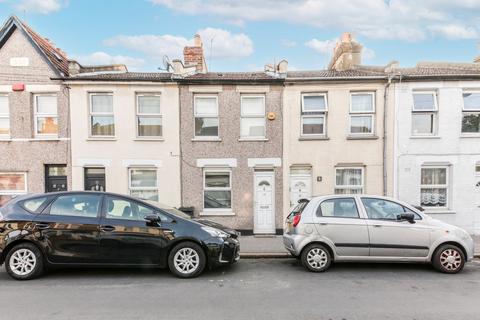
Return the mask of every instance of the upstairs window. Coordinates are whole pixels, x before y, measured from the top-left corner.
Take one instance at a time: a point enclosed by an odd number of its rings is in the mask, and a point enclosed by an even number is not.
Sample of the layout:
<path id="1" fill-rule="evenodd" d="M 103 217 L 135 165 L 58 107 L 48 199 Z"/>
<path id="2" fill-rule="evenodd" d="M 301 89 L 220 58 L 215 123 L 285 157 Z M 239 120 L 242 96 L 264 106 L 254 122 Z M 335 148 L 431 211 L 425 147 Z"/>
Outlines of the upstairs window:
<path id="1" fill-rule="evenodd" d="M 0 94 L 0 137 L 3 136 L 9 136 L 10 134 L 10 125 L 9 106 L 9 102 L 8 95 L 4 94 Z"/>
<path id="2" fill-rule="evenodd" d="M 326 135 L 326 124 L 327 102 L 327 94 L 320 94 L 310 93 L 308 94 L 302 94 L 301 119 L 301 136 L 320 135 Z"/>
<path id="3" fill-rule="evenodd" d="M 90 135 L 93 137 L 113 137 L 115 134 L 114 116 L 113 109 L 113 95 L 109 93 L 92 93 L 90 96 Z"/>
<path id="4" fill-rule="evenodd" d="M 370 135 L 374 133 L 374 124 L 375 104 L 374 99 L 376 94 L 372 92 L 359 92 L 357 93 L 351 93 L 350 114 L 350 134 L 355 135 Z"/>
<path id="5" fill-rule="evenodd" d="M 35 131 L 35 135 L 40 136 L 58 136 L 58 124 L 57 101 L 57 95 L 34 95 Z"/>
<path id="6" fill-rule="evenodd" d="M 462 133 L 473 133 L 480 134 L 480 92 L 463 92 L 463 101 L 462 124 Z"/>
<path id="7" fill-rule="evenodd" d="M 260 138 L 266 138 L 265 111 L 265 96 L 241 96 L 241 138 L 251 139 Z"/>
<path id="8" fill-rule="evenodd" d="M 218 104 L 218 100 L 217 96 L 194 96 L 194 106 L 195 128 L 195 137 L 204 138 L 218 138 L 219 130 Z"/>
<path id="9" fill-rule="evenodd" d="M 142 138 L 158 138 L 162 136 L 162 119 L 160 103 L 160 95 L 152 94 L 137 94 L 137 113 L 136 117 L 137 123 L 137 137 Z"/>
<path id="10" fill-rule="evenodd" d="M 412 135 L 416 136 L 427 135 L 436 135 L 436 126 L 438 109 L 436 92 L 414 92 L 413 95 L 412 122 Z"/>

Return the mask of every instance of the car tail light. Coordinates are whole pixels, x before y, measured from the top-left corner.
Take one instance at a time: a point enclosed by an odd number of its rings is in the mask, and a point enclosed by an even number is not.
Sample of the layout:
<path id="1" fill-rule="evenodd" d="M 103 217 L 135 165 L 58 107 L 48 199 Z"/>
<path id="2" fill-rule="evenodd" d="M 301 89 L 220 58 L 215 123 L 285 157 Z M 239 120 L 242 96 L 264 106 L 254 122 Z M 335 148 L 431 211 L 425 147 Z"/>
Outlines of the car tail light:
<path id="1" fill-rule="evenodd" d="M 296 227 L 300 221 L 301 219 L 301 215 L 299 214 L 297 215 L 295 215 L 293 219 L 293 224 L 292 222 L 293 227 Z"/>

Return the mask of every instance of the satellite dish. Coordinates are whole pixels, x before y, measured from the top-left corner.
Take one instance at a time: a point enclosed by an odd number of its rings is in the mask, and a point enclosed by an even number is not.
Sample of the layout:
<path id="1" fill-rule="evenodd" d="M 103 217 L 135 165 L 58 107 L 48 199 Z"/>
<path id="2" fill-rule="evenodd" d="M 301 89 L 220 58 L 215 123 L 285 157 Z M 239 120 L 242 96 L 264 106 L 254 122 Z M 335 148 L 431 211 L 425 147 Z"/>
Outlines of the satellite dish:
<path id="1" fill-rule="evenodd" d="M 173 67 L 173 66 L 168 56 L 166 55 L 164 55 L 163 58 L 163 62 L 164 70 L 169 71 L 174 68 Z"/>

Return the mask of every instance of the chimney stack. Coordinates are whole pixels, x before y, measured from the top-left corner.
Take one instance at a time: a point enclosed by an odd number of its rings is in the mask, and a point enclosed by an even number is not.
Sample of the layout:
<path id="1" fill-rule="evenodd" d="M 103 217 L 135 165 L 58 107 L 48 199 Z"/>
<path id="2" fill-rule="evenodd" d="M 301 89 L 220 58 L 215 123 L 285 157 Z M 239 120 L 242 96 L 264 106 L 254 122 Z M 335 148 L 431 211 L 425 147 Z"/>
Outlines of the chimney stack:
<path id="1" fill-rule="evenodd" d="M 332 70 L 342 71 L 345 70 L 354 69 L 356 66 L 361 65 L 361 54 L 363 46 L 354 39 L 351 33 L 345 32 L 335 46 L 332 59 L 328 67 Z"/>
<path id="2" fill-rule="evenodd" d="M 476 56 L 478 57 L 474 58 L 474 63 L 475 63 L 479 64 L 480 62 L 480 56 Z"/>
<path id="3" fill-rule="evenodd" d="M 194 38 L 194 45 L 185 47 L 183 52 L 184 56 L 184 62 L 186 67 L 194 65 L 196 67 L 196 71 L 200 73 L 207 73 L 207 67 L 204 56 L 203 47 L 202 41 L 200 35 L 196 34 Z"/>

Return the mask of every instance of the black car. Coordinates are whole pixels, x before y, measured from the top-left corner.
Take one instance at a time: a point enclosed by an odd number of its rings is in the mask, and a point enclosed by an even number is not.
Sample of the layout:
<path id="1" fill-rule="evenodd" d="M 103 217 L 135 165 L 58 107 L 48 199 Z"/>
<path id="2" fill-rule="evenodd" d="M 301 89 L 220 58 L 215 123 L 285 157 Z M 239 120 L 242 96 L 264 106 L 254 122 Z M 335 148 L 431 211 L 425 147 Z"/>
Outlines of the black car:
<path id="1" fill-rule="evenodd" d="M 20 196 L 11 200 L 4 206 L 0 208 L 0 265 L 5 263 L 8 274 L 15 279 L 22 280 L 30 279 L 40 276 L 46 267 L 65 266 L 137 266 L 168 267 L 177 277 L 188 278 L 198 276 L 205 268 L 234 263 L 239 259 L 239 244 L 236 231 L 206 220 L 193 219 L 179 210 L 152 202 L 117 194 L 98 192 L 61 192 Z"/>

